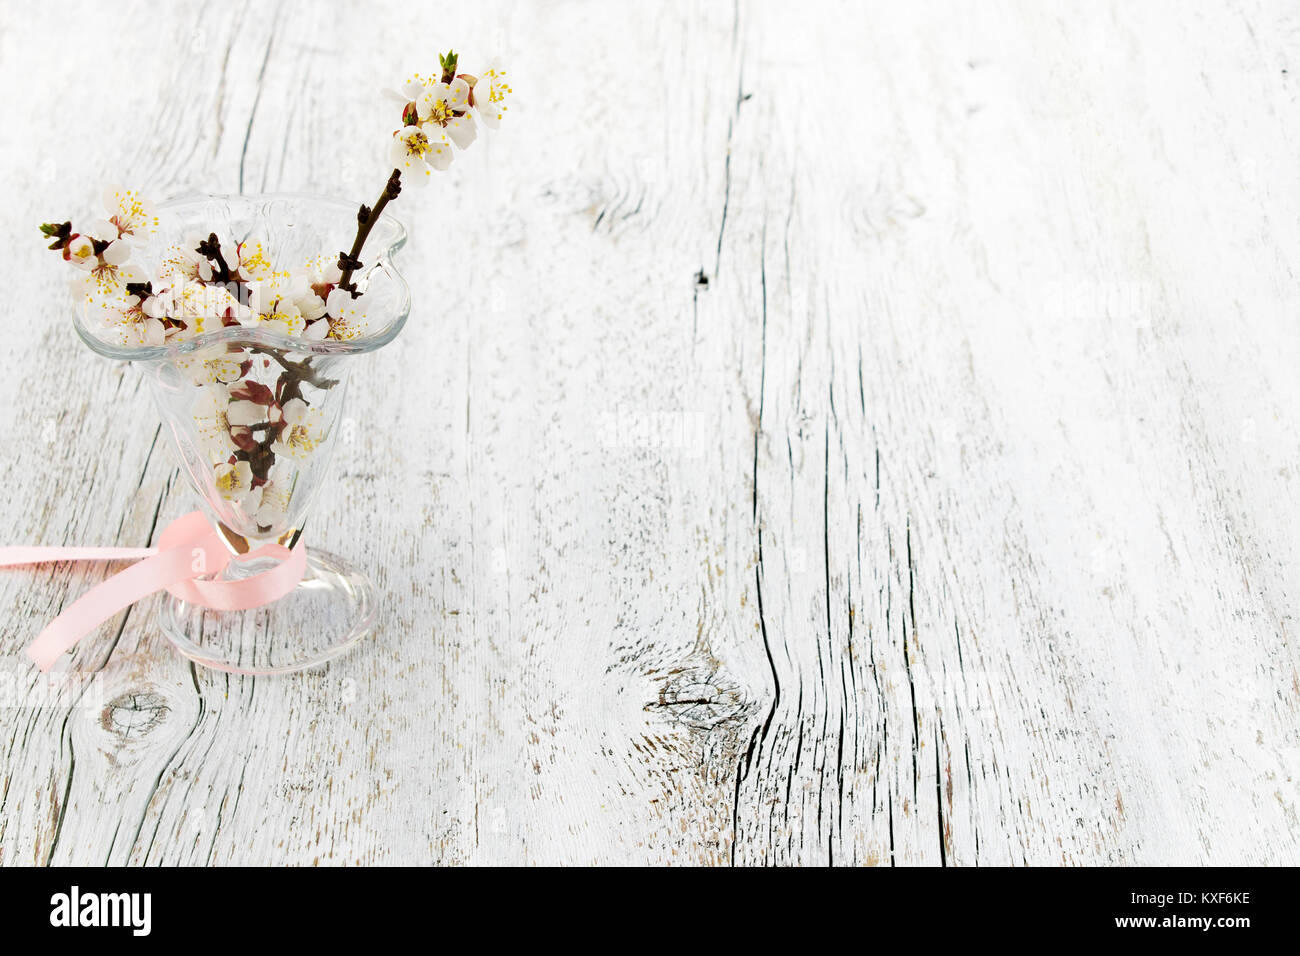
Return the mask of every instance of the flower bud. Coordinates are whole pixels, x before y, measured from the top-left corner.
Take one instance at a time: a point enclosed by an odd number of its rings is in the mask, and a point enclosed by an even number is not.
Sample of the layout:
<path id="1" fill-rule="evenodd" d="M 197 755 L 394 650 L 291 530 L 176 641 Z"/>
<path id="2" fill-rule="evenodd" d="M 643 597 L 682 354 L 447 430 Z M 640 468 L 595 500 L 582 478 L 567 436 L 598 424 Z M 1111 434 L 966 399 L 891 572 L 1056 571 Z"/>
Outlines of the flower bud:
<path id="1" fill-rule="evenodd" d="M 71 221 L 59 224 L 53 223 L 45 223 L 40 226 L 41 232 L 45 238 L 51 238 L 55 240 L 48 248 L 52 250 L 64 249 L 76 235 L 71 232 Z"/>
<path id="2" fill-rule="evenodd" d="M 445 56 L 439 54 L 439 61 L 442 68 L 441 82 L 448 83 L 455 77 L 458 55 L 453 51 L 449 50 Z"/>

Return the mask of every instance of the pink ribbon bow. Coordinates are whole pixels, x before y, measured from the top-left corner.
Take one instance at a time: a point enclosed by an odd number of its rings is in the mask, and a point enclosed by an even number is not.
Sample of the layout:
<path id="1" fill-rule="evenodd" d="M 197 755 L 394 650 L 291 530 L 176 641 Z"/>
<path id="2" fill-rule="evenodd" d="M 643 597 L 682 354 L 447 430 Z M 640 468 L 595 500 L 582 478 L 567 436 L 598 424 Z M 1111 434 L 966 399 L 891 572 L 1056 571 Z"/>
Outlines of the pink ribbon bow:
<path id="1" fill-rule="evenodd" d="M 196 511 L 183 516 L 165 527 L 155 548 L 0 547 L 0 567 L 56 561 L 101 561 L 141 558 L 146 559 L 103 581 L 61 612 L 25 650 L 42 671 L 48 671 L 58 657 L 100 624 L 137 601 L 163 589 L 187 603 L 217 610 L 244 610 L 271 603 L 295 589 L 306 570 L 306 548 L 299 542 L 292 550 L 273 543 L 263 545 L 238 560 L 272 557 L 282 560 L 276 567 L 240 580 L 228 581 L 203 579 L 221 572 L 233 558 L 205 516 Z"/>

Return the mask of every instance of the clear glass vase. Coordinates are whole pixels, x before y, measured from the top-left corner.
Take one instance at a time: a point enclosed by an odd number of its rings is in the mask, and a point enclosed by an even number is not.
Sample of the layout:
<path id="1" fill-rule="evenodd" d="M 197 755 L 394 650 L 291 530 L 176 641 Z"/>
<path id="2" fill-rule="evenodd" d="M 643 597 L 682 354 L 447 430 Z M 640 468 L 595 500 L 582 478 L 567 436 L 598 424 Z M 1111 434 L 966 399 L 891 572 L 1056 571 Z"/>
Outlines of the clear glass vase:
<path id="1" fill-rule="evenodd" d="M 264 543 L 295 546 L 326 475 L 337 438 L 354 358 L 387 344 L 401 331 L 410 309 L 409 289 L 392 262 L 407 236 L 400 223 L 385 214 L 374 223 L 361 257 L 366 265 L 354 275 L 360 307 L 343 337 L 309 340 L 275 325 L 222 323 L 220 316 L 229 298 L 247 300 L 250 287 L 236 282 L 203 292 L 223 299 L 182 304 L 206 320 L 184 340 L 142 345 L 128 340 L 119 323 L 89 309 L 78 310 L 75 321 L 79 336 L 100 355 L 136 363 L 149 384 L 180 465 L 200 503 L 234 557 L 218 577 L 233 581 L 264 570 L 277 559 L 246 557 Z M 205 609 L 168 595 L 159 621 L 166 636 L 185 656 L 204 666 L 244 674 L 286 673 L 317 666 L 352 647 L 373 629 L 377 598 L 366 575 L 335 555 L 308 546 L 306 574 L 294 591 L 267 606 L 236 612 Z M 213 233 L 257 263 L 261 275 L 271 277 L 314 260 L 327 263 L 351 245 L 357 226 L 357 205 L 307 196 L 207 196 L 159 204 L 157 232 L 139 252 L 143 264 L 155 270 L 179 249 Z"/>

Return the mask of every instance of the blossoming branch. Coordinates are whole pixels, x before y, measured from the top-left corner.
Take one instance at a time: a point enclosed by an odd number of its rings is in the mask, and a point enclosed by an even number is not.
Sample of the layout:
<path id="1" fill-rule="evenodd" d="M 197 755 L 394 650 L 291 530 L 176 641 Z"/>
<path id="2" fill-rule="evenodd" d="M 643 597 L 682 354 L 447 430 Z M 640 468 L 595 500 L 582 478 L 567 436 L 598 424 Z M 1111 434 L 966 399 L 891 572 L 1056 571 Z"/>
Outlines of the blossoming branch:
<path id="1" fill-rule="evenodd" d="M 356 237 L 350 250 L 318 257 L 296 267 L 274 270 L 272 253 L 256 240 L 236 243 L 215 234 L 195 235 L 163 256 L 160 270 L 149 279 L 132 259 L 159 225 L 154 204 L 133 191 L 111 186 L 103 194 L 106 217 L 75 231 L 71 222 L 42 224 L 41 233 L 54 241 L 49 245 L 84 274 L 74 283 L 86 306 L 100 312 L 99 319 L 119 329 L 123 343 L 159 345 L 235 324 L 313 340 L 353 338 L 365 331 L 365 310 L 349 300 L 361 299 L 362 290 L 352 277 L 365 265 L 359 257 L 373 225 L 388 203 L 397 198 L 404 182 L 422 183 L 436 170 L 447 170 L 457 152 L 470 148 L 477 136 L 476 121 L 495 130 L 507 111 L 510 89 L 505 72 L 495 60 L 479 75 L 457 72 L 458 55 L 452 52 L 439 56 L 441 70 L 434 76 L 413 75 L 393 97 L 401 102 L 401 128 L 394 133 L 389 156 L 394 167 L 374 207 L 360 206 Z"/>
<path id="2" fill-rule="evenodd" d="M 504 70 L 494 61 L 478 75 L 459 71 L 456 52 L 439 55 L 439 71 L 429 76 L 413 75 L 394 96 L 400 104 L 400 124 L 386 150 L 392 168 L 374 205 L 359 206 L 355 237 L 348 250 L 322 250 L 304 261 L 288 262 L 267 236 L 248 234 L 237 237 L 203 229 L 160 251 L 150 244 L 159 227 L 159 210 L 133 190 L 112 186 L 103 192 L 104 217 L 75 227 L 72 221 L 42 224 L 41 232 L 75 272 L 74 288 L 89 325 L 125 346 L 178 346 L 225 329 L 240 328 L 256 337 L 246 342 L 225 337 L 210 350 L 185 346 L 191 357 L 181 362 L 198 391 L 190 414 L 211 466 L 210 484 L 231 510 L 222 522 L 263 533 L 279 526 L 294 493 L 301 464 L 327 441 L 327 426 L 317 408 L 322 392 L 335 386 L 310 348 L 293 344 L 356 340 L 369 332 L 366 291 L 376 264 L 364 262 L 366 241 L 387 205 L 398 198 L 405 183 L 423 183 L 475 142 L 478 124 L 495 130 L 507 112 L 511 90 Z M 152 251 L 157 264 L 146 270 L 136 259 Z"/>

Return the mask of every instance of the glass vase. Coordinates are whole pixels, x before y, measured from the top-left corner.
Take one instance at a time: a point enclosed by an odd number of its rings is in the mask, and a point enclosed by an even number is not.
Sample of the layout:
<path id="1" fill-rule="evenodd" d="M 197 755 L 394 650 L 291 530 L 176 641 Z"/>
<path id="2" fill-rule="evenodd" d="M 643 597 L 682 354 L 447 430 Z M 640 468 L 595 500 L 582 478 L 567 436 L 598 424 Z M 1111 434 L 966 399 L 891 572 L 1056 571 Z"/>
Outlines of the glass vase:
<path id="1" fill-rule="evenodd" d="M 407 236 L 399 221 L 383 214 L 373 225 L 362 254 L 365 265 L 352 277 L 360 293 L 358 315 L 340 336 L 311 340 L 278 323 L 239 324 L 229 320 L 231 298 L 245 306 L 251 284 L 193 287 L 192 302 L 172 303 L 172 309 L 192 310 L 196 332 L 158 344 L 130 341 L 118 323 L 88 309 L 79 309 L 74 322 L 80 338 L 101 355 L 137 364 L 147 381 L 180 466 L 205 513 L 234 557 L 217 577 L 234 581 L 273 567 L 277 559 L 248 556 L 266 542 L 295 547 L 326 475 L 339 435 L 349 380 L 356 358 L 388 343 L 399 333 L 410 311 L 409 291 L 392 260 Z M 271 604 L 247 611 L 216 611 L 167 595 L 160 617 L 162 632 L 187 658 L 207 667 L 242 674 L 288 673 L 317 666 L 345 652 L 373 630 L 378 600 L 368 576 L 341 557 L 307 546 L 306 574 L 293 591 Z M 357 205 L 307 196 L 205 196 L 159 204 L 157 231 L 140 250 L 140 260 L 154 270 L 196 239 L 212 234 L 257 265 L 258 275 L 274 277 L 313 260 L 327 265 L 351 245 L 357 226 Z"/>

